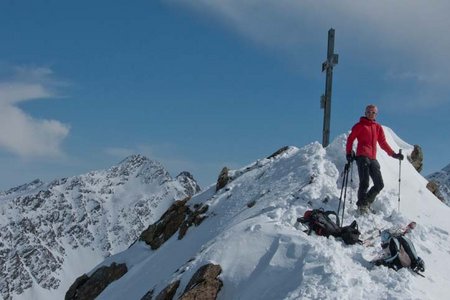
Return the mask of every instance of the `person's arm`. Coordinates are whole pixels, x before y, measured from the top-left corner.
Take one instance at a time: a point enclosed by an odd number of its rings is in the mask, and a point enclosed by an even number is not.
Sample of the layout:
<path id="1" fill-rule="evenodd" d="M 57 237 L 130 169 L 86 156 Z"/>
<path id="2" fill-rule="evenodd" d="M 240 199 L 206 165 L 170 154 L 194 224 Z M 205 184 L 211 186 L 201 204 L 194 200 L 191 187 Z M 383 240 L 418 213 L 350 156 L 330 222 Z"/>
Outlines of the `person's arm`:
<path id="1" fill-rule="evenodd" d="M 379 128 L 378 137 L 378 142 L 380 146 L 389 156 L 393 156 L 395 153 L 387 142 L 386 139 L 382 126 L 380 124 Z"/>
<path id="2" fill-rule="evenodd" d="M 358 135 L 358 133 L 360 130 L 360 125 L 359 127 L 357 123 L 356 125 L 354 125 L 352 129 L 350 134 L 347 139 L 346 149 L 346 153 L 347 155 L 351 154 L 353 146 L 354 141 Z"/>

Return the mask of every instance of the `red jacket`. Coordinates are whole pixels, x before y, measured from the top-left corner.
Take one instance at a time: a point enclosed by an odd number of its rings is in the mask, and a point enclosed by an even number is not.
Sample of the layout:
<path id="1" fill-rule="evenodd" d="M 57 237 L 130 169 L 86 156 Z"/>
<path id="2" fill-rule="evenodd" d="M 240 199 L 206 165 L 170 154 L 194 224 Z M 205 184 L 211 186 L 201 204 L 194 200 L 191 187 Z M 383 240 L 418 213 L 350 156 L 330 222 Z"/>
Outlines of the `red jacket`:
<path id="1" fill-rule="evenodd" d="M 363 156 L 367 157 L 371 159 L 376 159 L 377 142 L 383 150 L 391 157 L 394 153 L 394 152 L 387 142 L 385 136 L 382 126 L 374 120 L 372 121 L 365 117 L 361 117 L 359 122 L 354 125 L 350 134 L 347 140 L 346 149 L 346 153 L 350 154 L 352 150 L 354 140 L 357 139 L 358 141 L 356 155 L 359 156 Z"/>

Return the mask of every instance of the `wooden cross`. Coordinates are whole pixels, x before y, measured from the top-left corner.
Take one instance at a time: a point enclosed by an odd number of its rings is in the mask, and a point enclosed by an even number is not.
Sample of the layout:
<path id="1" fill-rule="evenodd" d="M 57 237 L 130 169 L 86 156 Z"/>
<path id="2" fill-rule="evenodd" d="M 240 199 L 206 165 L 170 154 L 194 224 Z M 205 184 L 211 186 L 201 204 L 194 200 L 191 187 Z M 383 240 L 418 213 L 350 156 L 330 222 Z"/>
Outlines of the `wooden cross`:
<path id="1" fill-rule="evenodd" d="M 329 145 L 330 127 L 331 105 L 332 83 L 333 67 L 338 64 L 338 54 L 334 54 L 334 45 L 335 31 L 332 27 L 328 32 L 328 44 L 327 59 L 322 65 L 322 72 L 326 71 L 326 79 L 325 94 L 321 96 L 321 106 L 324 110 L 323 133 L 323 140 L 322 144 L 324 148 Z"/>

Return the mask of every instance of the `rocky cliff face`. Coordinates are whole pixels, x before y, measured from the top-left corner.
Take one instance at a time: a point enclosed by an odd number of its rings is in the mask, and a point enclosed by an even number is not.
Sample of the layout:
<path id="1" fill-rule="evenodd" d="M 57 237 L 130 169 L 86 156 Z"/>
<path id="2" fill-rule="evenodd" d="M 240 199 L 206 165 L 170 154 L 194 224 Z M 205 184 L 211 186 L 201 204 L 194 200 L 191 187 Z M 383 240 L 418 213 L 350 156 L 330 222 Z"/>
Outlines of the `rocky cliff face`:
<path id="1" fill-rule="evenodd" d="M 176 176 L 177 181 L 185 188 L 189 195 L 190 196 L 192 196 L 200 192 L 201 190 L 200 186 L 198 184 L 194 178 L 189 172 L 185 171 L 180 173 L 180 174 Z"/>
<path id="2" fill-rule="evenodd" d="M 73 262 L 67 253 L 83 249 L 91 251 L 101 258 L 107 257 L 127 248 L 149 224 L 155 222 L 174 201 L 194 195 L 199 188 L 192 176 L 179 176 L 190 181 L 172 178 L 162 165 L 139 155 L 129 157 L 117 165 L 107 170 L 95 171 L 83 175 L 55 180 L 48 185 L 36 180 L 31 183 L 0 193 L 0 278 L 0 294 L 5 299 L 12 299 L 14 295 L 20 295 L 35 284 L 41 288 L 53 290 L 66 288 L 79 274 L 72 274 L 66 283 L 59 274 L 70 272 L 68 265 L 88 263 L 80 260 Z M 86 269 L 94 267 L 90 264 Z"/>
<path id="3" fill-rule="evenodd" d="M 430 185 L 434 186 L 434 190 L 433 193 L 445 203 L 450 206 L 450 164 L 443 168 L 442 170 L 429 175 L 426 178 L 430 181 Z"/>

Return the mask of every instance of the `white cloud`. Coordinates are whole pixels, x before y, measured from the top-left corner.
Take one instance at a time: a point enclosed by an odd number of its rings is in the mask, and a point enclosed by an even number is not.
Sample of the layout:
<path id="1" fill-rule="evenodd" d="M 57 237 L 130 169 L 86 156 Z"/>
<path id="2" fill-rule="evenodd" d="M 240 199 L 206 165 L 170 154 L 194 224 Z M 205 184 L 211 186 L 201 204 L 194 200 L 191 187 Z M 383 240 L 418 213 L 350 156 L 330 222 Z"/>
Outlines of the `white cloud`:
<path id="1" fill-rule="evenodd" d="M 37 119 L 28 114 L 16 105 L 24 101 L 29 101 L 42 98 L 51 98 L 57 95 L 52 89 L 57 82 L 49 78 L 52 74 L 51 70 L 46 68 L 29 68 L 21 67 L 15 69 L 8 80 L 4 79 L 0 84 L 0 148 L 25 158 L 36 157 L 58 157 L 63 156 L 63 152 L 61 148 L 62 141 L 66 138 L 69 132 L 69 126 L 56 120 Z"/>
<path id="2" fill-rule="evenodd" d="M 277 1 L 261 0 L 223 0 L 219 1 L 201 0 L 187 2 L 179 0 L 166 0 L 171 3 L 176 3 L 193 8 L 198 12 L 218 19 L 246 38 L 260 45 L 281 51 L 296 63 L 295 68 L 301 70 L 308 76 L 320 72 L 317 64 L 325 59 L 326 51 L 326 37 L 328 28 L 336 28 L 336 51 L 340 56 L 340 65 L 364 67 L 369 72 L 381 71 L 380 78 L 388 74 L 393 75 L 392 70 L 399 76 L 389 79 L 393 81 L 409 79 L 411 85 L 424 84 L 423 88 L 440 90 L 445 86 L 445 92 L 441 96 L 449 102 L 447 85 L 450 78 L 450 61 L 447 57 L 450 52 L 450 36 L 447 31 L 450 26 L 448 15 L 450 8 L 450 1 L 446 0 L 423 1 L 419 0 L 366 0 L 362 1 L 346 0 L 281 0 Z"/>
<path id="3" fill-rule="evenodd" d="M 397 1 L 383 0 L 367 0 L 363 1 L 345 0 L 338 1 L 332 0 L 303 0 L 299 1 L 285 0 L 276 1 L 262 0 L 225 0 L 219 1 L 199 0 L 186 3 L 179 0 L 172 0 L 168 2 L 177 2 L 192 6 L 202 13 L 213 14 L 242 34 L 256 41 L 277 48 L 294 51 L 299 47 L 315 47 L 317 43 L 326 43 L 326 32 L 331 26 L 337 30 L 337 44 L 348 50 L 365 50 L 360 55 L 367 53 L 365 59 L 370 60 L 376 60 L 384 53 L 373 53 L 380 51 L 388 52 L 401 51 L 405 56 L 416 55 L 422 55 L 422 60 L 450 64 L 442 61 L 450 46 L 450 36 L 446 33 L 450 25 L 450 20 L 447 15 L 450 10 L 450 3 L 446 0 L 423 1 L 419 0 L 401 0 Z M 411 64 L 421 64 L 417 61 L 410 61 Z"/>

